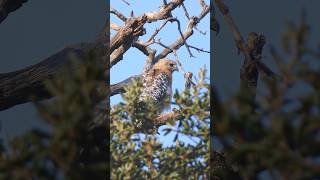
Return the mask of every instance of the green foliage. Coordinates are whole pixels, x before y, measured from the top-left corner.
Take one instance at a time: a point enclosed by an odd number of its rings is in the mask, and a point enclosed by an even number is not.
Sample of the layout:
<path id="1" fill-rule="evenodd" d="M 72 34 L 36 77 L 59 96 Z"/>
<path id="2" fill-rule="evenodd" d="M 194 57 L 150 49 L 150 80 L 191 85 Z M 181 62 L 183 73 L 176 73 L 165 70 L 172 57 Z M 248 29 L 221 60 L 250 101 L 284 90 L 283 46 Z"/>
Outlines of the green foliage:
<path id="1" fill-rule="evenodd" d="M 273 48 L 271 53 L 276 62 L 279 73 L 281 78 L 267 79 L 262 79 L 262 84 L 263 88 L 257 96 L 256 102 L 250 102 L 243 94 L 239 94 L 232 98 L 227 102 L 216 102 L 216 112 L 220 117 L 215 119 L 214 134 L 217 139 L 214 143 L 220 143 L 228 167 L 232 167 L 234 172 L 238 173 L 241 179 L 257 179 L 262 172 L 266 172 L 274 179 L 320 179 L 320 166 L 318 161 L 320 153 L 320 143 L 319 139 L 320 129 L 320 95 L 319 82 L 320 82 L 318 58 L 312 58 L 315 54 L 320 53 L 309 48 L 308 43 L 309 28 L 302 18 L 302 22 L 298 25 L 290 24 L 289 29 L 284 35 L 283 42 L 283 46 L 286 57 L 284 57 Z M 229 172 L 216 168 L 213 173 L 223 179 L 231 179 Z"/>
<path id="2" fill-rule="evenodd" d="M 43 119 L 50 127 L 50 132 L 45 132 L 41 130 L 34 130 L 27 134 L 12 141 L 9 154 L 2 151 L 0 165 L 0 179 L 57 179 L 61 178 L 68 179 L 86 179 L 90 178 L 99 179 L 104 179 L 106 176 L 107 162 L 107 155 L 105 151 L 108 138 L 104 127 L 101 127 L 102 119 L 97 119 L 93 122 L 96 112 L 96 107 L 101 101 L 105 97 L 105 93 L 102 63 L 95 57 L 94 53 L 90 52 L 81 64 L 74 58 L 69 67 L 51 81 L 46 83 L 49 91 L 56 97 L 46 102 L 37 103 L 37 107 L 40 115 Z"/>
<path id="3" fill-rule="evenodd" d="M 137 133 L 137 121 L 133 120 L 138 116 L 134 114 L 137 108 L 137 98 L 140 92 L 139 87 L 141 87 L 138 81 L 133 82 L 127 89 L 127 93 L 122 96 L 125 102 L 114 105 L 111 109 L 111 158 L 111 173 L 112 179 L 183 179 L 187 177 L 189 179 L 209 179 L 209 116 L 210 118 L 209 109 L 209 85 L 207 83 L 206 73 L 204 69 L 200 71 L 199 77 L 192 89 L 181 92 L 175 91 L 173 104 L 179 108 L 184 118 L 178 121 L 170 119 L 166 124 L 172 124 L 176 123 L 177 128 L 169 127 L 165 129 L 165 134 L 175 133 L 174 144 L 169 147 L 163 147 L 157 136 L 153 134 L 146 134 L 143 139 Z M 141 123 L 152 121 L 157 112 L 152 110 L 144 112 L 144 116 L 139 116 Z M 183 135 L 187 136 L 190 140 L 195 142 L 191 145 L 188 145 L 181 141 L 178 137 Z M 152 108 L 152 104 L 146 103 L 147 108 Z"/>
<path id="4" fill-rule="evenodd" d="M 147 133 L 155 133 L 154 125 L 153 121 L 156 117 L 157 119 L 158 113 L 157 104 L 155 103 L 150 99 L 148 99 L 144 101 L 143 102 L 139 101 L 139 97 L 142 92 L 141 90 L 142 88 L 142 84 L 140 80 L 141 79 L 134 79 L 130 84 L 130 85 L 125 88 L 126 93 L 122 95 L 122 99 L 123 98 L 125 102 L 127 102 L 125 106 L 123 106 L 124 110 L 124 112 L 127 112 L 130 120 L 131 120 L 133 125 L 134 125 L 137 132 L 139 131 Z"/>

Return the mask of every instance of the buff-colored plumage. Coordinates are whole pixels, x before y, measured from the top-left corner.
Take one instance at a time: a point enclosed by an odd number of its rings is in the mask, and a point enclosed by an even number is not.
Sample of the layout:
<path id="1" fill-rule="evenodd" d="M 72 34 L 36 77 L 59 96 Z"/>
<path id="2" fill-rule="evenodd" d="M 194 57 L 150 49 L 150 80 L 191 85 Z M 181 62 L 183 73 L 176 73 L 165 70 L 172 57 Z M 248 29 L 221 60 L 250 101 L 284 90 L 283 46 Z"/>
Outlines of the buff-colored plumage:
<path id="1" fill-rule="evenodd" d="M 168 59 L 160 59 L 150 70 L 143 74 L 142 78 L 143 82 L 143 88 L 142 93 L 139 98 L 142 101 L 149 99 L 154 102 L 159 106 L 159 112 L 162 112 L 164 109 L 169 107 L 172 95 L 172 74 L 173 72 L 178 70 L 176 62 Z"/>

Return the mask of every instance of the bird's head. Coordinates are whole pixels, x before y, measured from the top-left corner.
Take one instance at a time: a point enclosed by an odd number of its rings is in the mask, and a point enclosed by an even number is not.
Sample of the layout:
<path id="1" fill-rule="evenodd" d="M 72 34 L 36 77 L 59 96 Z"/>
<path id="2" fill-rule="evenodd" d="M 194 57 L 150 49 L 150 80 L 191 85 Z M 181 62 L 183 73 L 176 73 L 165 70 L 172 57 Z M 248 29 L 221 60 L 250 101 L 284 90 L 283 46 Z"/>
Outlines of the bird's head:
<path id="1" fill-rule="evenodd" d="M 175 61 L 167 59 L 160 59 L 154 66 L 161 69 L 171 71 L 169 72 L 179 71 L 177 65 L 177 63 Z"/>

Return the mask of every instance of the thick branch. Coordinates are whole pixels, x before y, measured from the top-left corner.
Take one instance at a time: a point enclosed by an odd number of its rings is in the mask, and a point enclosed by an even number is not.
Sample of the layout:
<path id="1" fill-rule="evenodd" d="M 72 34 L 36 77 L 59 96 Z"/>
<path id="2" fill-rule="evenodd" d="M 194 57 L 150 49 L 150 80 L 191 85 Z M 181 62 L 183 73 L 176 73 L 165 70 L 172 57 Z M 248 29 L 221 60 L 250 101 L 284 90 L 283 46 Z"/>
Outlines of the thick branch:
<path id="1" fill-rule="evenodd" d="M 241 80 L 241 88 L 244 92 L 248 92 L 247 95 L 254 100 L 256 93 L 257 83 L 260 70 L 261 71 L 270 76 L 273 77 L 274 73 L 265 65 L 260 61 L 263 47 L 265 44 L 265 38 L 263 35 L 259 35 L 255 33 L 250 33 L 248 36 L 247 42 L 245 42 L 238 29 L 238 28 L 233 20 L 232 16 L 230 14 L 228 7 L 224 4 L 223 0 L 214 0 L 215 4 L 217 5 L 225 20 L 231 32 L 236 43 L 237 47 L 243 54 L 245 58 L 243 66 L 242 65 L 240 74 Z"/>
<path id="2" fill-rule="evenodd" d="M 116 84 L 110 86 L 110 96 L 111 96 L 121 93 L 125 92 L 124 89 L 124 87 L 128 85 L 132 80 L 140 77 L 141 76 L 138 75 L 130 77 L 123 81 Z"/>
<path id="3" fill-rule="evenodd" d="M 154 126 L 157 128 L 163 125 L 167 124 L 168 121 L 172 119 L 182 120 L 184 118 L 179 110 L 178 110 L 174 108 L 172 112 L 160 114 L 155 120 L 154 122 Z"/>
<path id="4" fill-rule="evenodd" d="M 28 1 L 26 0 L 0 0 L 0 23 L 5 20 L 9 13 L 10 13 L 16 10 L 22 6 L 23 4 L 24 3 Z"/>
<path id="5" fill-rule="evenodd" d="M 173 10 L 184 2 L 184 0 L 172 0 L 171 2 L 167 3 L 160 7 L 160 11 L 156 12 L 153 12 L 145 13 L 146 17 L 147 15 L 148 22 L 153 22 L 159 20 L 168 19 L 166 18 L 172 17 L 171 12 Z"/>
<path id="6" fill-rule="evenodd" d="M 138 18 L 132 18 L 127 21 L 124 26 L 122 26 L 120 30 L 112 37 L 110 47 L 110 52 L 113 53 L 114 51 L 115 50 L 124 44 L 128 44 L 131 45 L 133 41 L 133 39 L 141 35 L 143 35 L 143 26 L 145 23 L 147 19 L 146 20 L 146 16 L 142 16 Z M 113 64 L 112 61 L 111 64 Z"/>
<path id="7" fill-rule="evenodd" d="M 39 63 L 29 67 L 13 72 L 0 74 L 0 110 L 4 110 L 16 105 L 28 102 L 30 101 L 31 96 L 35 96 L 40 99 L 48 98 L 49 96 L 44 86 L 44 82 L 52 78 L 56 75 L 69 63 L 71 55 L 75 55 L 79 60 L 83 60 L 86 53 L 90 50 L 99 50 L 99 45 L 101 49 L 105 46 L 101 44 L 89 43 L 82 43 L 77 45 L 76 45 L 65 48 L 53 55 L 47 58 Z"/>

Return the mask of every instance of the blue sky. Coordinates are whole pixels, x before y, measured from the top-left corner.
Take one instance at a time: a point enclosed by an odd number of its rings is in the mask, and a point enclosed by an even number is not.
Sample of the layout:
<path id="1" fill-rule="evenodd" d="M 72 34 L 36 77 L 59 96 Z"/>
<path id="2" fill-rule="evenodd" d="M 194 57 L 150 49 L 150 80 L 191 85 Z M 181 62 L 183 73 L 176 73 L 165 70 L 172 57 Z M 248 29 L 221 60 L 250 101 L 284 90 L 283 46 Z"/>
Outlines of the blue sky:
<path id="1" fill-rule="evenodd" d="M 119 82 L 133 75 L 141 74 L 146 58 L 146 56 L 138 50 L 134 48 L 130 48 L 124 55 L 122 60 L 111 69 L 110 73 L 111 75 L 110 80 L 111 84 Z M 202 52 L 198 53 L 195 49 L 191 49 L 192 53 L 195 57 L 190 57 L 185 46 L 182 46 L 177 52 L 180 61 L 183 65 L 184 70 L 191 72 L 196 76 L 200 68 L 205 66 L 208 71 L 208 77 L 210 70 L 210 54 Z M 116 9 L 126 16 L 129 16 L 131 11 L 133 11 L 135 16 L 141 15 L 145 12 L 157 11 L 163 0 L 141 1 L 128 1 L 130 5 L 125 4 L 123 1 L 117 0 L 111 0 L 110 6 Z M 210 14 L 208 14 L 197 26 L 199 30 L 206 32 L 206 36 L 194 29 L 194 34 L 187 40 L 188 44 L 206 50 L 210 51 Z M 177 23 L 167 23 L 167 24 L 156 37 L 156 40 L 160 38 L 162 43 L 169 45 L 175 41 L 180 36 L 177 27 Z M 198 16 L 202 10 L 198 1 L 186 1 L 185 4 L 190 16 Z M 173 74 L 173 90 L 177 89 L 180 91 L 184 89 L 184 79 L 181 71 Z M 182 7 L 173 10 L 173 17 L 177 17 L 180 21 L 182 32 L 185 29 L 188 21 L 184 14 Z M 163 21 L 158 22 L 145 25 L 146 35 L 145 35 L 139 39 L 146 41 L 154 31 L 157 28 L 161 25 Z M 160 134 L 159 139 L 163 142 L 165 147 L 171 144 L 175 134 L 171 133 L 164 137 L 161 131 L 166 126 L 162 126 L 159 130 Z M 110 15 L 110 21 L 122 26 L 123 22 L 113 15 Z M 112 97 L 111 98 L 111 105 L 115 104 L 121 101 L 121 95 L 117 95 Z M 157 45 L 149 46 L 157 50 L 157 54 L 161 52 L 163 48 Z M 191 143 L 192 141 L 188 140 L 188 138 L 182 136 L 178 139 Z M 166 57 L 174 60 L 175 58 L 172 53 Z M 111 30 L 111 36 L 115 34 L 115 31 Z M 209 4 L 209 1 L 207 0 L 205 4 Z"/>

